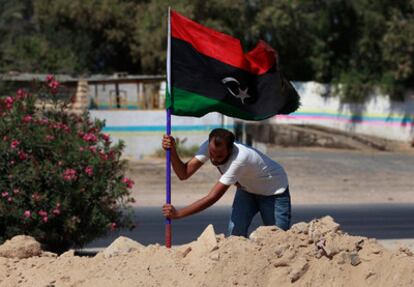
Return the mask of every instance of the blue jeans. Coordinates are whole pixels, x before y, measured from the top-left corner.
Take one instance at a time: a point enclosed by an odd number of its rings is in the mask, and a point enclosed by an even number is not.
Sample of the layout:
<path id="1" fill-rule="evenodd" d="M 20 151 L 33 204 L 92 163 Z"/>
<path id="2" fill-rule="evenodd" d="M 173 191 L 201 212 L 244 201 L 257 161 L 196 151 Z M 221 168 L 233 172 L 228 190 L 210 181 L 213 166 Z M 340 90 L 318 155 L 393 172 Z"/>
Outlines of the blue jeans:
<path id="1" fill-rule="evenodd" d="M 264 226 L 268 226 L 275 225 L 283 230 L 287 230 L 290 228 L 291 214 L 291 203 L 289 189 L 288 186 L 284 193 L 279 195 L 265 196 L 250 193 L 238 188 L 236 192 L 232 208 L 231 218 L 229 224 L 228 231 L 228 235 L 234 235 L 247 237 L 248 229 L 254 216 L 260 211 Z"/>

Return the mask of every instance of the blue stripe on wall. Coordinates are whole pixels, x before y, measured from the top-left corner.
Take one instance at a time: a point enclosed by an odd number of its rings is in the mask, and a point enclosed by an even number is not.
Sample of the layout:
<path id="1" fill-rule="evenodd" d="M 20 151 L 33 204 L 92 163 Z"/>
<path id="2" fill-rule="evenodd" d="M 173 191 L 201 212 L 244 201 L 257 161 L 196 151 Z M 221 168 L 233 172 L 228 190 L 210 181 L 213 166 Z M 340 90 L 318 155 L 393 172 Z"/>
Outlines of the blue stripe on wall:
<path id="1" fill-rule="evenodd" d="M 105 132 L 161 132 L 166 130 L 166 126 L 108 126 L 103 128 L 104 133 Z M 172 126 L 172 130 L 175 131 L 209 131 L 216 128 L 220 128 L 233 129 L 235 125 L 223 125 L 225 126 L 217 125 L 194 125 L 190 126 Z"/>
<path id="2" fill-rule="evenodd" d="M 342 114 L 326 113 L 320 112 L 322 113 L 297 112 L 293 112 L 295 113 L 290 114 L 290 116 L 307 116 L 311 117 L 313 116 L 337 118 L 346 119 L 351 119 L 355 121 L 377 121 L 405 123 L 413 123 L 414 121 L 412 118 L 408 117 L 387 117 L 373 116 L 355 115 L 357 116 Z"/>

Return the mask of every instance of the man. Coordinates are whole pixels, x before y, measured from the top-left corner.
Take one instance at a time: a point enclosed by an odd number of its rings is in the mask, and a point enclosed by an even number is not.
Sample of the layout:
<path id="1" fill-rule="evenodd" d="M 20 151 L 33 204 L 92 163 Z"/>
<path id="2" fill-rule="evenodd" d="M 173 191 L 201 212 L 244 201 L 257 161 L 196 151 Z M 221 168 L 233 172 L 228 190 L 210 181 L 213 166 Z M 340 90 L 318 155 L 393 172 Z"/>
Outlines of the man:
<path id="1" fill-rule="evenodd" d="M 201 211 L 212 205 L 221 198 L 231 185 L 235 184 L 237 188 L 233 204 L 228 234 L 247 237 L 248 229 L 255 214 L 260 212 L 264 225 L 275 225 L 284 230 L 290 229 L 291 207 L 287 175 L 282 166 L 255 149 L 236 142 L 233 133 L 224 129 L 214 129 L 210 134 L 208 140 L 201 145 L 196 155 L 186 163 L 182 162 L 176 151 L 174 137 L 164 135 L 162 145 L 164 149 L 171 148 L 171 160 L 174 171 L 181 180 L 189 179 L 208 159 L 220 171 L 221 177 L 206 196 L 195 202 L 179 210 L 175 209 L 173 205 L 167 204 L 163 205 L 163 215 L 169 218 L 176 219 L 185 217 Z"/>

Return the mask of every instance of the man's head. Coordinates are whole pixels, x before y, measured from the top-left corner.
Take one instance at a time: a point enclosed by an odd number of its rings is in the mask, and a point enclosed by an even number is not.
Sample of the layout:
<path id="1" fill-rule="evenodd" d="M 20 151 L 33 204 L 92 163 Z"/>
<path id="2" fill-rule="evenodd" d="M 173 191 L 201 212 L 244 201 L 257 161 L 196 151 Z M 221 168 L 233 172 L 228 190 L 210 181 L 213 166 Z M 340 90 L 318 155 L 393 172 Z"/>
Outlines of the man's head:
<path id="1" fill-rule="evenodd" d="M 229 131 L 224 129 L 219 128 L 211 131 L 209 135 L 209 145 L 208 147 L 210 159 L 213 165 L 220 165 L 225 163 L 229 158 L 231 154 L 233 149 L 233 145 L 235 138 L 233 133 Z"/>

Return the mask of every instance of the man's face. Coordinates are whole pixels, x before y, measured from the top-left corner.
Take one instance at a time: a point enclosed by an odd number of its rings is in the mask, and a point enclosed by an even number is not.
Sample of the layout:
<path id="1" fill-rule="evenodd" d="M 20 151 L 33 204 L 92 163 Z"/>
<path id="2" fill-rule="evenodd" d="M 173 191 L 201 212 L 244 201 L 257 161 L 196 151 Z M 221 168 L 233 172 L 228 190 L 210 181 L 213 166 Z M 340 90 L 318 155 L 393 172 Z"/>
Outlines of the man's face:
<path id="1" fill-rule="evenodd" d="M 209 154 L 211 163 L 216 166 L 224 164 L 228 159 L 229 158 L 231 153 L 231 149 L 228 149 L 226 145 L 224 144 L 217 146 L 215 145 L 213 139 L 209 144 Z"/>

